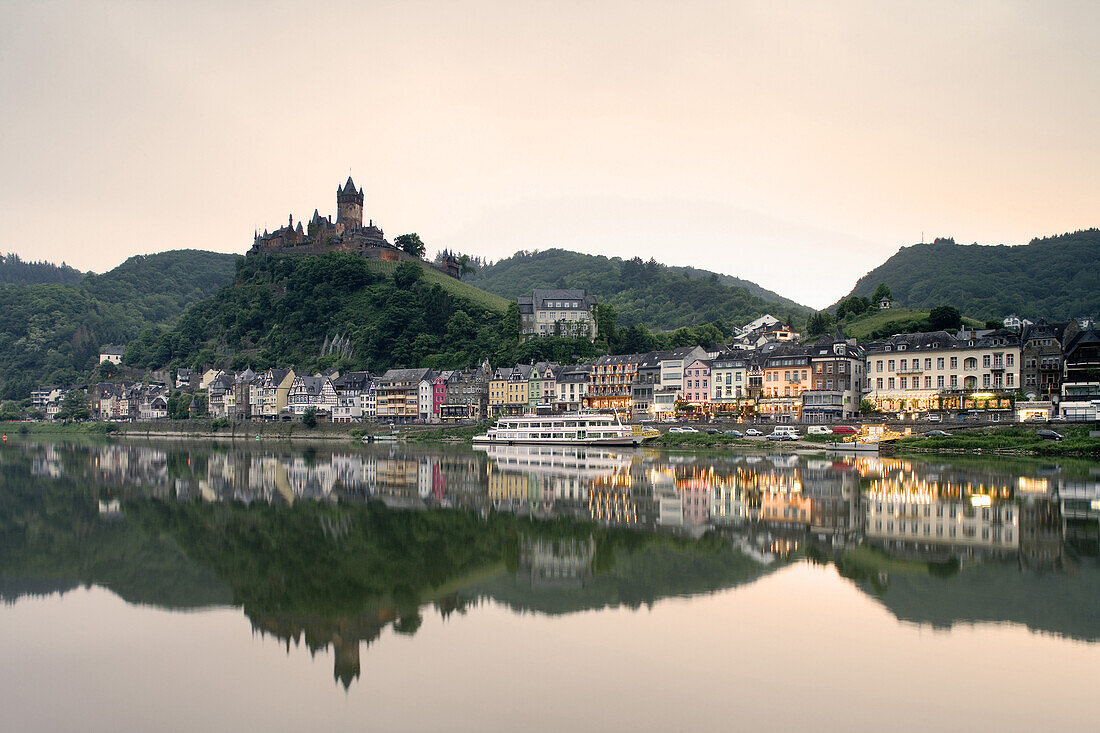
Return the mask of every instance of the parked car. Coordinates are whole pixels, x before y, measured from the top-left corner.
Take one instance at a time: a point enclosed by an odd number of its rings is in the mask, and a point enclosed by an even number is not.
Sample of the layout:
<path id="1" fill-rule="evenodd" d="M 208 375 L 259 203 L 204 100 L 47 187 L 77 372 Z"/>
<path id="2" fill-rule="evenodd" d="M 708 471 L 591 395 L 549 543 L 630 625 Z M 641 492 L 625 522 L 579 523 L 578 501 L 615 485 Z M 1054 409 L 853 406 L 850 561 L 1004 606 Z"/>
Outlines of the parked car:
<path id="1" fill-rule="evenodd" d="M 704 431 L 710 435 L 717 435 L 721 433 L 721 431 L 715 428 L 708 428 Z"/>
<path id="2" fill-rule="evenodd" d="M 854 427 L 846 425 L 836 425 L 838 426 L 833 426 L 832 430 L 833 434 L 845 435 L 849 435 L 857 433 L 859 431 Z"/>
<path id="3" fill-rule="evenodd" d="M 1065 437 L 1058 432 L 1051 430 L 1042 429 L 1036 431 L 1036 435 L 1045 440 L 1062 441 Z"/>
<path id="4" fill-rule="evenodd" d="M 681 427 L 673 427 L 669 429 L 668 433 L 698 433 L 699 431 L 693 427 L 687 426 Z"/>
<path id="5" fill-rule="evenodd" d="M 797 437 L 785 432 L 774 432 L 765 436 L 767 440 L 774 441 L 792 441 L 797 440 Z"/>
<path id="6" fill-rule="evenodd" d="M 747 437 L 759 437 L 764 435 L 763 433 L 755 428 L 750 428 L 745 431 L 744 435 Z"/>
<path id="7" fill-rule="evenodd" d="M 833 432 L 828 426 L 814 425 L 808 427 L 806 432 L 810 435 L 828 435 Z"/>
<path id="8" fill-rule="evenodd" d="M 725 434 L 737 437 L 744 437 L 744 435 L 741 431 L 734 429 L 729 430 L 725 430 Z"/>
<path id="9" fill-rule="evenodd" d="M 925 435 L 928 437 L 950 437 L 951 433 L 941 430 L 936 430 L 928 431 Z"/>
<path id="10" fill-rule="evenodd" d="M 1050 418 L 1049 422 L 1053 423 L 1057 422 L 1058 423 L 1064 423 L 1069 422 L 1067 418 L 1063 416 L 1055 416 Z"/>
<path id="11" fill-rule="evenodd" d="M 942 422 L 942 416 L 938 414 L 929 414 L 927 417 L 928 422 L 937 423 Z"/>
<path id="12" fill-rule="evenodd" d="M 661 420 L 661 422 L 667 424 L 675 423 L 678 421 L 674 418 L 665 418 Z"/>

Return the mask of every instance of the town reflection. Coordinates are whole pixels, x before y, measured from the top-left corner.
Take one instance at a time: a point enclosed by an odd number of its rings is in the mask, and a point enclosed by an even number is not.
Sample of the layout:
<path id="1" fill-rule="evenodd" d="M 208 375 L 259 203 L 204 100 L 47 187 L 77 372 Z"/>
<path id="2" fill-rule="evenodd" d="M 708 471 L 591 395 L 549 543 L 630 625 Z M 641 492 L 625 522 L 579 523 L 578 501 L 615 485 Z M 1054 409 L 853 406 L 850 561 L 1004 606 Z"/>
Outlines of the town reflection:
<path id="1" fill-rule="evenodd" d="M 333 649 L 335 678 L 347 686 L 359 675 L 361 650 L 387 629 L 413 635 L 427 610 L 447 617 L 489 599 L 517 610 L 553 614 L 613 606 L 638 607 L 671 596 L 709 592 L 750 582 L 796 558 L 835 563 L 838 571 L 903 619 L 947 627 L 958 621 L 1013 622 L 1087 641 L 1100 640 L 1098 556 L 1100 517 L 1100 481 L 1094 464 L 1053 465 L 965 460 L 946 463 L 863 457 L 831 460 L 787 454 L 680 455 L 651 450 L 494 446 L 479 450 L 401 445 L 303 449 L 265 444 L 145 444 L 63 445 L 30 442 L 8 446 L 0 455 L 1 597 L 9 600 L 97 583 L 134 602 L 167 606 L 240 605 L 258 632 L 314 650 Z M 1040 580 L 1046 597 L 1064 599 L 1056 611 L 1032 600 Z"/>

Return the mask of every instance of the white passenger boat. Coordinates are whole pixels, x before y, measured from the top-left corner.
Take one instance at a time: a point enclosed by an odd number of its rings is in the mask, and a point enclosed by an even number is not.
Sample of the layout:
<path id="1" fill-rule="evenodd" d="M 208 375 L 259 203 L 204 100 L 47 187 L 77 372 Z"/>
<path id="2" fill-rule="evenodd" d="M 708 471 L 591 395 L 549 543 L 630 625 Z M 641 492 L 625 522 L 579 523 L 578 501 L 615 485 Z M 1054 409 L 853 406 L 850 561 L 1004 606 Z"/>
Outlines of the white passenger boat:
<path id="1" fill-rule="evenodd" d="M 638 426 L 623 425 L 615 415 L 592 413 L 570 413 L 557 415 L 531 415 L 503 417 L 484 435 L 473 437 L 473 443 L 504 444 L 588 445 L 635 446 L 647 439 L 659 435 L 659 431 L 642 429 Z"/>

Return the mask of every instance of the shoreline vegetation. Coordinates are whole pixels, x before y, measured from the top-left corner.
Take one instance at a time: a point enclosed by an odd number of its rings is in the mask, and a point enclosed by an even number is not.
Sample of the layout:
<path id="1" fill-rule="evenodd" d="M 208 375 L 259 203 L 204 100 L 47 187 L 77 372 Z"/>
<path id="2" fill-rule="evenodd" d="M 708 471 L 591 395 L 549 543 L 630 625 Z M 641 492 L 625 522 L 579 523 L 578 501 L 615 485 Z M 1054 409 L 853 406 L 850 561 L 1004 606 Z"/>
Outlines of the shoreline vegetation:
<path id="1" fill-rule="evenodd" d="M 0 429 L 10 437 L 21 435 L 60 435 L 109 436 L 119 438 L 168 438 L 234 440 L 269 440 L 358 441 L 374 436 L 392 436 L 407 443 L 464 443 L 487 429 L 492 422 L 451 426 L 415 424 L 392 429 L 383 423 L 319 424 L 310 429 L 299 422 L 259 423 L 233 423 L 222 420 L 163 420 L 154 422 L 123 423 L 79 422 L 65 423 L 1 422 Z M 1048 456 L 1100 458 L 1100 437 L 1090 437 L 1089 426 L 1058 426 L 1055 430 L 1065 437 L 1062 441 L 1043 440 L 1032 428 L 1013 425 L 973 429 L 946 437 L 913 436 L 894 441 L 898 453 Z M 762 438 L 739 438 L 733 435 L 699 433 L 665 433 L 644 445 L 686 450 L 753 449 L 819 450 L 835 436 L 802 436 L 798 441 L 774 443 Z"/>

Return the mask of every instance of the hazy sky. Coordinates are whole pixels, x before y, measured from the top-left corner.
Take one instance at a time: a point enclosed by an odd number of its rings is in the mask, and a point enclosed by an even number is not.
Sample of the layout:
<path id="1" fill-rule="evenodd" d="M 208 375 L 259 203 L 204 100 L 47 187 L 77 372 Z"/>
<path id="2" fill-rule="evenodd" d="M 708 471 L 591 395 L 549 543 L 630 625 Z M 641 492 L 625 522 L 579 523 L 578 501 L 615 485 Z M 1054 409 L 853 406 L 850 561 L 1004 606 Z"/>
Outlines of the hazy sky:
<path id="1" fill-rule="evenodd" d="M 703 267 L 747 278 L 803 303 L 825 307 L 901 246 L 946 235 L 962 242 L 1021 244 L 1035 237 L 1100 225 L 1100 2 L 684 2 L 255 2 L 5 2 L 0 3 L 0 249 L 103 272 L 133 254 L 187 247 L 244 253 L 255 229 L 278 228 L 288 217 L 335 213 L 335 188 L 351 173 L 365 191 L 365 211 L 392 236 L 417 230 L 433 252 L 444 247 L 497 259 L 517 251 L 557 247 Z"/>

